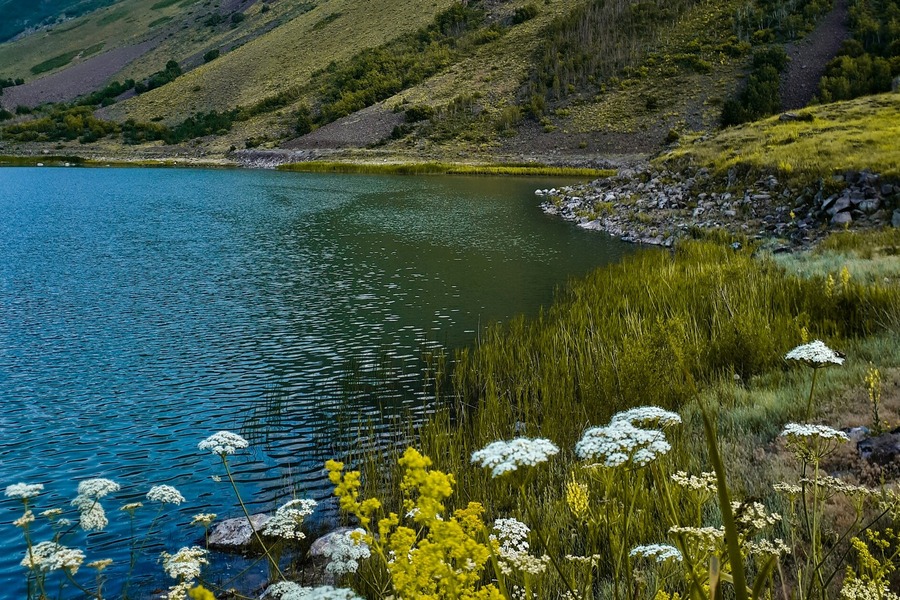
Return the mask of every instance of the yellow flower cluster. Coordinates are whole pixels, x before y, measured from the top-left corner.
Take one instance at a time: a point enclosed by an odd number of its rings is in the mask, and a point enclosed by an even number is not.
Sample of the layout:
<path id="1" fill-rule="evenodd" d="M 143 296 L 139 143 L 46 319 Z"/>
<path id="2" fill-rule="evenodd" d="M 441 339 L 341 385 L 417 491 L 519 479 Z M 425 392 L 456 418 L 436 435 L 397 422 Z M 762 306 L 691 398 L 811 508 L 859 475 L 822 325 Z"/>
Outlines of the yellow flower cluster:
<path id="1" fill-rule="evenodd" d="M 426 600 L 501 600 L 503 596 L 494 584 L 482 585 L 482 573 L 491 555 L 489 547 L 476 539 L 485 529 L 481 516 L 485 509 L 481 504 L 473 502 L 463 509 L 457 510 L 447 519 L 444 501 L 452 494 L 455 481 L 452 475 L 431 469 L 432 460 L 409 447 L 398 463 L 405 471 L 400 485 L 405 497 L 404 508 L 419 530 L 403 525 L 398 514 L 391 512 L 377 520 L 377 536 L 373 535 L 372 522 L 381 511 L 382 505 L 378 499 L 359 500 L 360 473 L 356 471 L 344 472 L 342 463 L 328 460 L 326 467 L 342 509 L 356 516 L 367 532 L 365 540 L 372 548 L 373 558 L 382 560 L 390 576 L 396 597 Z"/>

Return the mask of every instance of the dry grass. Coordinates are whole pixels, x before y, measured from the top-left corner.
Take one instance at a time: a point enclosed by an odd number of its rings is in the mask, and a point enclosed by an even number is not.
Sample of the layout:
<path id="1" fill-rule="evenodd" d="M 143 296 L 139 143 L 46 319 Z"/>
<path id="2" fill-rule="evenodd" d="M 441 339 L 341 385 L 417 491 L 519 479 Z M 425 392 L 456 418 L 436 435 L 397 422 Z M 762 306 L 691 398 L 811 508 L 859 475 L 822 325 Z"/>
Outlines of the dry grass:
<path id="1" fill-rule="evenodd" d="M 900 93 L 890 93 L 804 109 L 798 114 L 809 116 L 812 120 L 782 121 L 775 117 L 722 131 L 711 138 L 689 143 L 660 158 L 660 162 L 709 166 L 722 173 L 733 167 L 775 171 L 800 179 L 812 179 L 850 170 L 869 170 L 894 178 L 900 177 Z"/>
<path id="2" fill-rule="evenodd" d="M 450 5 L 452 0 L 413 0 L 406 2 L 395 0 L 330 0 L 210 63 L 188 73 L 169 84 L 118 105 L 111 112 L 115 118 L 147 120 L 158 116 L 172 122 L 193 111 L 221 110 L 240 105 L 246 106 L 290 88 L 307 83 L 312 72 L 325 67 L 332 61 L 341 61 L 366 48 L 378 46 L 399 35 L 426 25 L 436 14 Z M 340 11 L 342 16 L 325 26 L 314 30 L 314 25 L 325 17 Z"/>

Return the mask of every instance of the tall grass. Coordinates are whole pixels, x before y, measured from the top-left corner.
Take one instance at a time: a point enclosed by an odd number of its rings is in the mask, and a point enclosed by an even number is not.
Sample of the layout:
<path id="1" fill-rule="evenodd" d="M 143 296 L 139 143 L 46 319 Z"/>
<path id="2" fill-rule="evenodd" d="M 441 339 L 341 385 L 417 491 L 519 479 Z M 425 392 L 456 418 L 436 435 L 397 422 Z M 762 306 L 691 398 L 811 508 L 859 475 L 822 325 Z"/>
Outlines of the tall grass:
<path id="1" fill-rule="evenodd" d="M 325 161 L 309 161 L 278 166 L 280 170 L 304 172 L 329 173 L 393 174 L 402 175 L 445 174 L 485 175 L 542 176 L 605 177 L 614 175 L 616 171 L 601 169 L 547 166 L 539 165 L 508 165 L 500 164 L 470 165 L 434 162 L 422 163 L 360 163 Z"/>
<path id="2" fill-rule="evenodd" d="M 590 523 L 579 521 L 566 506 L 566 482 L 589 476 L 578 467 L 572 448 L 587 427 L 605 423 L 616 412 L 638 405 L 654 405 L 680 411 L 686 420 L 681 433 L 672 435 L 673 451 L 653 470 L 642 471 L 634 485 L 643 492 L 633 497 L 635 515 L 628 535 L 633 544 L 665 541 L 669 524 L 697 522 L 697 514 L 687 498 L 671 498 L 672 511 L 661 510 L 661 472 L 709 470 L 694 382 L 699 384 L 704 402 L 718 411 L 724 461 L 728 465 L 732 497 L 767 492 L 752 466 L 754 444 L 768 443 L 786 421 L 802 418 L 809 374 L 788 370 L 782 356 L 806 337 L 818 337 L 839 348 L 855 347 L 864 339 L 889 339 L 900 329 L 900 288 L 876 282 L 864 285 L 851 279 L 828 290 L 822 277 L 805 278 L 789 273 L 771 260 L 709 241 L 691 241 L 672 252 L 647 251 L 572 284 L 549 309 L 533 319 L 521 318 L 486 330 L 476 347 L 458 352 L 444 408 L 410 435 L 437 468 L 456 474 L 456 502 L 482 501 L 492 517 L 534 513 L 544 531 L 547 554 L 614 555 L 607 534 L 618 522 L 616 503 L 607 506 L 608 524 L 596 514 Z M 470 455 L 491 441 L 519 436 L 548 438 L 562 448 L 560 459 L 535 472 L 528 499 L 524 501 L 513 486 L 495 481 L 470 465 Z M 399 473 L 380 473 L 369 464 L 370 487 L 383 498 L 399 499 Z M 591 574 L 597 597 L 606 597 L 614 581 L 614 560 L 601 560 Z M 618 483 L 602 480 L 590 481 L 593 499 L 614 502 Z M 538 597 L 555 597 L 563 583 L 548 577 Z M 848 382 L 825 373 L 819 395 Z M 770 390 L 752 391 L 750 383 L 768 378 Z M 717 522 L 717 512 L 698 515 Z"/>

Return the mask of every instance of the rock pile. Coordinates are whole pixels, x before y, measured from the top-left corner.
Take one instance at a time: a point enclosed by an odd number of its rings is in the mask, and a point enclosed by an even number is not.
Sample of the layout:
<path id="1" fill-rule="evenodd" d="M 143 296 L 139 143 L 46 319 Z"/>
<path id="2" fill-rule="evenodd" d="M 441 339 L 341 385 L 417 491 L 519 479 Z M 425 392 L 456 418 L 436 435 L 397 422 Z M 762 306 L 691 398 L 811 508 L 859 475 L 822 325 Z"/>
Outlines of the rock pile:
<path id="1" fill-rule="evenodd" d="M 758 239 L 772 239 L 787 247 L 808 245 L 835 227 L 874 227 L 888 224 L 900 228 L 900 186 L 867 172 L 848 173 L 817 184 L 800 188 L 781 182 L 773 175 L 761 178 L 749 185 L 737 186 L 734 171 L 728 174 L 727 181 L 715 177 L 706 169 L 678 172 L 643 167 L 621 170 L 616 176 L 580 186 L 535 191 L 545 199 L 541 206 L 544 211 L 577 223 L 580 227 L 604 231 L 629 242 L 669 246 L 695 229 L 720 229 Z"/>

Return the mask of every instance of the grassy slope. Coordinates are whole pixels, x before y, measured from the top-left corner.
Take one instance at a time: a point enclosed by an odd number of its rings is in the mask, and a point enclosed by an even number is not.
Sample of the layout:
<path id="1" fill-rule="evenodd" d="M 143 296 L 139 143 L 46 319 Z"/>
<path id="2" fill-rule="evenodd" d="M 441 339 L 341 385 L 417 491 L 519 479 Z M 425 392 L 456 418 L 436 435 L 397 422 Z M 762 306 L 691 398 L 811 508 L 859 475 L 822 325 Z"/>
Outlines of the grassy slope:
<path id="1" fill-rule="evenodd" d="M 157 3 L 146 0 L 123 0 L 114 5 L 23 38 L 17 41 L 0 45 L 0 74 L 5 76 L 22 77 L 31 81 L 35 76 L 30 72 L 31 67 L 48 59 L 70 52 L 79 51 L 103 41 L 106 50 L 142 41 L 151 31 L 148 24 L 163 17 L 176 17 L 190 12 L 198 2 L 187 1 L 156 9 L 151 8 Z"/>
<path id="2" fill-rule="evenodd" d="M 328 65 L 332 60 L 339 61 L 362 49 L 379 45 L 406 31 L 413 30 L 429 22 L 436 13 L 450 5 L 452 0 L 413 0 L 406 2 L 395 0 L 330 0 L 311 11 L 225 55 L 214 61 L 188 73 L 170 84 L 117 106 L 110 113 L 116 118 L 134 118 L 142 120 L 158 117 L 175 121 L 187 111 L 223 110 L 238 105 L 247 105 L 307 81 L 312 72 Z M 342 16 L 318 30 L 312 29 L 321 19 L 338 11 Z"/>
<path id="3" fill-rule="evenodd" d="M 900 176 L 900 94 L 890 93 L 804 109 L 799 114 L 812 116 L 812 121 L 780 121 L 778 117 L 727 129 L 709 138 L 687 143 L 659 159 L 679 164 L 689 163 L 700 166 L 710 166 L 721 173 L 735 166 L 746 166 L 754 169 L 773 170 L 806 178 L 814 178 L 842 171 L 867 169 L 892 177 Z"/>

